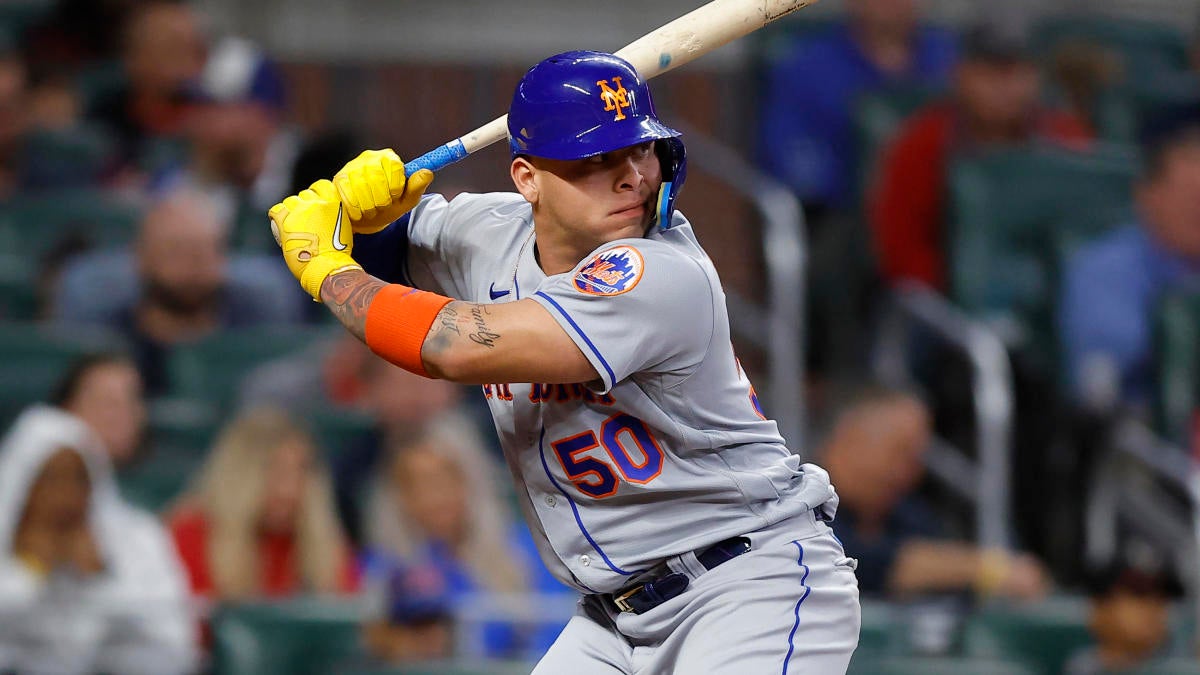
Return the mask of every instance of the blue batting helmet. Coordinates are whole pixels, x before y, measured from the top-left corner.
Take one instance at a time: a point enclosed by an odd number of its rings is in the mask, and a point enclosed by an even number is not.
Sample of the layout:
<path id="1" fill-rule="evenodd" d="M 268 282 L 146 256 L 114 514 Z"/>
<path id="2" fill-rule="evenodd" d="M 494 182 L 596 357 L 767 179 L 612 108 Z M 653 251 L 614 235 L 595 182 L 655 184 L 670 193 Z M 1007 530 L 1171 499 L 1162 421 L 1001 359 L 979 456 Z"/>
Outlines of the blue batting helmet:
<path id="1" fill-rule="evenodd" d="M 686 156 L 680 133 L 658 121 L 648 88 L 630 63 L 612 54 L 590 51 L 570 51 L 543 60 L 527 71 L 516 88 L 508 116 L 508 127 L 512 157 L 523 155 L 560 160 L 579 159 L 654 140 L 663 171 L 663 180 L 658 203 L 658 223 L 669 228 L 673 204 L 686 176 Z"/>

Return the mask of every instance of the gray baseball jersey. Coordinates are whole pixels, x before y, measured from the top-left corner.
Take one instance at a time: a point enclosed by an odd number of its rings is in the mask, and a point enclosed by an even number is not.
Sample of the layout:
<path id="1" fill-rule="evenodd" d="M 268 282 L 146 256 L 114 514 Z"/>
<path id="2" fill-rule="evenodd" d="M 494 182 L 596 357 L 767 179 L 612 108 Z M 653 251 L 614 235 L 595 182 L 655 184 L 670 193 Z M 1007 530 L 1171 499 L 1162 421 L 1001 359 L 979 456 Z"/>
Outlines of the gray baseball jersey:
<path id="1" fill-rule="evenodd" d="M 724 294 L 716 272 L 685 218 L 676 211 L 672 227 L 639 239 L 623 239 L 602 245 L 569 272 L 546 277 L 537 263 L 531 207 L 518 194 L 464 194 L 448 202 L 439 195 L 426 196 L 408 217 L 407 283 L 474 303 L 505 303 L 529 298 L 544 306 L 593 365 L 600 379 L 586 384 L 495 383 L 483 387 L 527 519 L 545 563 L 561 580 L 586 592 L 612 592 L 663 559 L 762 528 L 819 507 L 834 496 L 828 482 L 804 481 L 800 459 L 786 448 L 774 422 L 764 417 L 753 388 L 733 353 Z"/>

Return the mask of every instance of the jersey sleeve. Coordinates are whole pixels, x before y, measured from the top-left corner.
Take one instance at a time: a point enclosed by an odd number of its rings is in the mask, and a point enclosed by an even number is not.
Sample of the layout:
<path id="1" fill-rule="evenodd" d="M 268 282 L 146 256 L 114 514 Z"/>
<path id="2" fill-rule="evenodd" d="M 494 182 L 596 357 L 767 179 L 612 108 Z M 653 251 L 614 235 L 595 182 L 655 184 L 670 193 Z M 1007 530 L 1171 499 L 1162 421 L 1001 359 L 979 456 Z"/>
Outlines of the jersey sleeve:
<path id="1" fill-rule="evenodd" d="M 687 377 L 703 359 L 714 333 L 715 309 L 712 282 L 702 262 L 656 240 L 624 240 L 608 244 L 591 255 L 572 271 L 550 278 L 531 296 L 553 316 L 597 370 L 603 383 L 602 393 L 635 373 L 646 371 Z"/>

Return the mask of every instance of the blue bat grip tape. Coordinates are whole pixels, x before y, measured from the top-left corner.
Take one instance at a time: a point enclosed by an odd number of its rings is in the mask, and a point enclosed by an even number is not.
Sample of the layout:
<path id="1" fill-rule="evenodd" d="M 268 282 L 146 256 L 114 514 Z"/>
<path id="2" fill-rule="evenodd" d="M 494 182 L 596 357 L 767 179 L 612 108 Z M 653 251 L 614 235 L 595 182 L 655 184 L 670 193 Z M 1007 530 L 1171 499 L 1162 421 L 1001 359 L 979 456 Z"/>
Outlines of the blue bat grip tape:
<path id="1" fill-rule="evenodd" d="M 464 158 L 469 154 L 460 140 L 454 140 L 427 153 L 405 164 L 405 175 L 411 175 L 418 170 L 427 169 L 437 171 Z"/>

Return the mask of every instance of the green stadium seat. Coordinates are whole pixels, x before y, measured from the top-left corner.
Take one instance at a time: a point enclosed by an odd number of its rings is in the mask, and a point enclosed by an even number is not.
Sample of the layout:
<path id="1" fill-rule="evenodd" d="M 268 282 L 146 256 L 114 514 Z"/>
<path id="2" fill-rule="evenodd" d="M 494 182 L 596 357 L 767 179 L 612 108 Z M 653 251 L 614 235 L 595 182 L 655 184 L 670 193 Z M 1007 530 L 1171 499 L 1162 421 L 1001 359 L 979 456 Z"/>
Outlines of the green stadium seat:
<path id="1" fill-rule="evenodd" d="M 0 388 L 0 421 L 5 428 L 21 409 L 35 402 L 44 401 L 72 363 L 85 354 L 122 348 L 123 343 L 114 336 L 97 329 L 88 331 L 68 330 L 31 323 L 0 322 L 0 380 L 4 386 Z"/>
<path id="2" fill-rule="evenodd" d="M 1200 411 L 1200 293 L 1176 293 L 1163 298 L 1157 310 L 1155 320 L 1155 368 L 1158 375 L 1153 379 L 1157 390 L 1154 394 L 1154 411 L 1158 430 L 1167 438 L 1186 447 L 1190 446 L 1192 418 Z"/>
<path id="3" fill-rule="evenodd" d="M 1117 58 L 1126 80 L 1131 81 L 1151 76 L 1156 73 L 1188 69 L 1188 32 L 1171 25 L 1122 17 L 1114 18 L 1092 15 L 1049 16 L 1038 22 L 1033 31 L 1032 39 L 1035 51 L 1044 59 L 1052 55 L 1055 48 L 1068 42 L 1089 44 L 1104 47 Z"/>
<path id="4" fill-rule="evenodd" d="M 1084 597 L 1055 597 L 1034 605 L 991 606 L 982 608 L 968 621 L 964 635 L 964 652 L 971 657 L 1016 661 L 1047 675 L 1059 673 L 1066 662 L 1075 652 L 1093 643 L 1087 622 L 1088 604 Z"/>
<path id="5" fill-rule="evenodd" d="M 36 293 L 36 270 L 28 261 L 15 255 L 5 254 L 0 256 L 0 321 L 29 321 L 34 319 L 37 311 L 38 299 Z"/>
<path id="6" fill-rule="evenodd" d="M 11 199 L 0 206 L 0 250 L 20 253 L 23 257 L 36 261 L 57 244 L 68 237 L 76 236 L 93 245 L 123 244 L 133 240 L 141 215 L 140 208 L 124 202 L 110 194 L 93 190 L 64 190 Z"/>
<path id="7" fill-rule="evenodd" d="M 137 461 L 133 466 L 117 471 L 117 483 L 121 494 L 129 503 L 154 513 L 161 513 L 185 491 L 198 474 L 203 462 L 203 456 L 177 452 L 153 447 L 150 455 Z"/>
<path id="8" fill-rule="evenodd" d="M 853 118 L 858 160 L 858 189 L 860 195 L 866 195 L 875 176 L 876 167 L 885 149 L 905 119 L 939 94 L 936 90 L 920 87 L 904 87 L 868 93 L 860 97 L 856 103 Z"/>
<path id="9" fill-rule="evenodd" d="M 338 599 L 303 598 L 286 601 L 237 604 L 218 607 L 212 621 L 214 675 L 257 675 L 275 673 L 294 675 L 326 675 L 337 672 L 343 664 L 363 660 L 359 637 L 359 628 L 363 615 L 363 608 L 358 602 Z"/>
<path id="10" fill-rule="evenodd" d="M 1136 162 L 1129 152 L 1105 147 L 1089 154 L 1044 147 L 1032 147 L 995 152 L 957 160 L 950 170 L 947 227 L 946 233 L 952 298 L 969 313 L 994 323 L 1010 346 L 1038 355 L 1044 362 L 1034 364 L 1052 373 L 1057 366 L 1054 319 L 1059 270 L 1058 241 L 1089 238 L 1119 224 L 1129 213 Z"/>
<path id="11" fill-rule="evenodd" d="M 1123 672 L 1123 675 L 1200 675 L 1200 661 L 1188 658 L 1173 658 L 1152 662 L 1143 666 Z"/>
<path id="12" fill-rule="evenodd" d="M 854 659 L 847 675 L 1042 675 L 1039 671 L 1017 662 L 987 659 L 916 657 L 890 657 L 879 659 Z"/>
<path id="13" fill-rule="evenodd" d="M 229 410 L 236 401 L 240 384 L 249 371 L 263 363 L 308 346 L 328 333 L 325 329 L 302 326 L 268 326 L 225 331 L 191 343 L 177 345 L 168 360 L 168 377 L 170 394 L 174 396 L 208 401 L 221 410 Z"/>
<path id="14" fill-rule="evenodd" d="M 528 675 L 536 664 L 532 663 L 513 663 L 490 661 L 478 663 L 447 661 L 404 666 L 358 667 L 350 667 L 337 670 L 335 675 Z"/>

